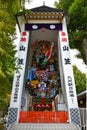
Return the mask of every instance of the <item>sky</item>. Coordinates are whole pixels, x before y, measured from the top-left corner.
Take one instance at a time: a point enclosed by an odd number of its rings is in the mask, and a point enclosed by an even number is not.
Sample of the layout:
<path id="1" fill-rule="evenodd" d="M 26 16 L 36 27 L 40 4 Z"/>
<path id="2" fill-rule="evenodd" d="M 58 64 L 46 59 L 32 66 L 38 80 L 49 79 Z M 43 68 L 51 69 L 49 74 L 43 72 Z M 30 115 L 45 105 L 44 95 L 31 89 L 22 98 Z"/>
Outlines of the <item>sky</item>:
<path id="1" fill-rule="evenodd" d="M 80 71 L 87 74 L 87 65 L 85 65 L 83 60 L 82 59 L 78 59 L 76 56 L 79 52 L 75 49 L 72 50 L 71 48 L 70 53 L 71 53 L 71 57 L 72 65 L 76 65 Z M 42 6 L 45 1 L 45 5 L 47 6 L 54 7 L 54 2 L 59 0 L 32 0 L 32 2 L 28 4 L 27 2 L 26 7 L 28 9 L 34 8 L 40 6 Z M 16 41 L 17 44 L 19 41 L 19 37 Z M 19 33 L 18 32 L 18 34 L 19 34 Z"/>
<path id="2" fill-rule="evenodd" d="M 33 1 L 28 4 L 26 4 L 26 8 L 30 8 L 28 9 L 40 6 L 42 6 L 45 1 L 45 5 L 47 6 L 54 7 L 54 2 L 59 0 L 31 0 Z"/>

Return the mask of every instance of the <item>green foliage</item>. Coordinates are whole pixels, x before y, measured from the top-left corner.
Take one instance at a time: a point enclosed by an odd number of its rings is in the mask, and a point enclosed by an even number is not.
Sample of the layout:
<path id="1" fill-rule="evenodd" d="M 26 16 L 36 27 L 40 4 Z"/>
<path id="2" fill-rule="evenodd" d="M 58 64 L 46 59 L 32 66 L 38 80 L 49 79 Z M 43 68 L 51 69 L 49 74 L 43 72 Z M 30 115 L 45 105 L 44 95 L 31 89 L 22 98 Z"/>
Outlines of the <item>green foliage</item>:
<path id="1" fill-rule="evenodd" d="M 85 33 L 82 29 L 81 31 L 77 31 L 69 33 L 69 37 L 70 45 L 71 48 L 75 48 L 76 47 L 81 53 L 82 47 L 82 43 Z"/>
<path id="2" fill-rule="evenodd" d="M 86 88 L 86 80 L 87 82 L 86 74 L 83 73 L 79 70 L 78 69 L 76 66 L 73 66 L 74 76 L 75 80 L 76 88 L 77 93 L 79 93 L 85 90 Z"/>
<path id="3" fill-rule="evenodd" d="M 79 30 L 86 30 L 87 28 L 87 4 L 86 0 L 75 0 L 72 5 L 72 7 L 71 5 L 68 12 L 69 14 L 71 19 L 70 22 L 69 27 L 70 25 L 70 29 L 74 30 L 78 29 Z"/>
<path id="4" fill-rule="evenodd" d="M 69 8 L 74 1 L 75 0 L 66 0 L 68 1 L 63 0 L 59 0 L 59 2 L 55 2 L 55 6 L 59 9 L 62 9 L 66 11 L 67 12 Z"/>

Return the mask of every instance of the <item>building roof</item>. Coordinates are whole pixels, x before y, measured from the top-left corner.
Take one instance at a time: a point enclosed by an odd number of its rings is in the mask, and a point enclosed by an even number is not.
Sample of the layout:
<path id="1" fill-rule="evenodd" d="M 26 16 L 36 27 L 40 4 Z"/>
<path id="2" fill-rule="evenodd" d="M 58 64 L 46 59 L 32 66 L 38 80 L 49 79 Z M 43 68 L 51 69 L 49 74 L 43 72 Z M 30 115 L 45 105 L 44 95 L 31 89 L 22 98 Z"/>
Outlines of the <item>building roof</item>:
<path id="1" fill-rule="evenodd" d="M 87 94 L 87 90 L 84 90 L 84 91 L 78 94 L 77 97 L 79 99 L 86 98 Z"/>
<path id="2" fill-rule="evenodd" d="M 78 97 L 84 95 L 86 95 L 87 94 L 87 90 L 84 90 L 84 91 L 80 93 L 77 95 Z"/>
<path id="3" fill-rule="evenodd" d="M 63 10 L 59 10 L 55 8 L 43 5 L 44 6 L 40 6 L 35 8 L 30 9 L 29 12 L 27 10 L 27 14 L 26 12 L 25 17 L 26 21 L 31 20 L 59 20 L 61 22 L 65 14 Z"/>
<path id="4" fill-rule="evenodd" d="M 65 12 L 63 10 L 59 10 L 55 8 L 43 5 L 41 6 L 30 9 L 32 12 Z"/>

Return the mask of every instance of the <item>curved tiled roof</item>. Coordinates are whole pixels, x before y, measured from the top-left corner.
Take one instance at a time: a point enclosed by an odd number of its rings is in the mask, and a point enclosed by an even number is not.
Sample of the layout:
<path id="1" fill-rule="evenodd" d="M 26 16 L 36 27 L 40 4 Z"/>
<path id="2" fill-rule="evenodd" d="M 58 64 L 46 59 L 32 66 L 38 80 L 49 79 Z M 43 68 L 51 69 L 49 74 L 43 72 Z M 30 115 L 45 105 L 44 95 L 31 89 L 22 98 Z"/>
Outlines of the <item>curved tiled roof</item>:
<path id="1" fill-rule="evenodd" d="M 30 9 L 32 12 L 65 12 L 63 10 L 59 10 L 55 8 L 51 7 L 49 7 L 44 5 L 42 6 L 41 6 Z"/>

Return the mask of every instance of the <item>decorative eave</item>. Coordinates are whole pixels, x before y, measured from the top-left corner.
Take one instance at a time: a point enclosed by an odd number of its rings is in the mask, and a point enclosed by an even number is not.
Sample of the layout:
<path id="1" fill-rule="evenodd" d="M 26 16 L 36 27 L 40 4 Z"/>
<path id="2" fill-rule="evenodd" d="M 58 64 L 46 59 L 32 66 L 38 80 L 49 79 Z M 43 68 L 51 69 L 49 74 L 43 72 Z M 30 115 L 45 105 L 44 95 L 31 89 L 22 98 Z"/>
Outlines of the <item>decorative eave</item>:
<path id="1" fill-rule="evenodd" d="M 38 7 L 31 9 L 30 10 L 30 11 L 25 14 L 25 19 L 26 21 L 31 20 L 56 20 L 61 22 L 65 14 L 64 11 L 56 9 L 57 8 L 54 8 L 43 5 L 43 6 Z"/>
<path id="2" fill-rule="evenodd" d="M 62 22 L 62 20 L 64 16 L 65 15 L 61 12 L 31 12 L 26 14 L 25 13 L 25 18 L 26 22 L 29 20 L 56 20 Z"/>

